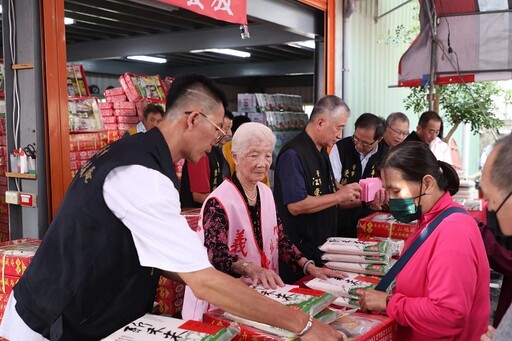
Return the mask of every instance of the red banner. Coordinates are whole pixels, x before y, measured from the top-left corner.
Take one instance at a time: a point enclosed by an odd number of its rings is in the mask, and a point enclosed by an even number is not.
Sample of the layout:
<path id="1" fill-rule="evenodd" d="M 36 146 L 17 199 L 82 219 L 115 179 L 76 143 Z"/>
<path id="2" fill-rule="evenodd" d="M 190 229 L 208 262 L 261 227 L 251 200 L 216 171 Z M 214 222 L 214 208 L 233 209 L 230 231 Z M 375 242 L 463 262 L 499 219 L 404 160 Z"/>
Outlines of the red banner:
<path id="1" fill-rule="evenodd" d="M 159 1 L 192 11 L 199 14 L 220 20 L 233 23 L 243 24 L 247 24 L 247 7 L 246 0 L 159 0 Z"/>

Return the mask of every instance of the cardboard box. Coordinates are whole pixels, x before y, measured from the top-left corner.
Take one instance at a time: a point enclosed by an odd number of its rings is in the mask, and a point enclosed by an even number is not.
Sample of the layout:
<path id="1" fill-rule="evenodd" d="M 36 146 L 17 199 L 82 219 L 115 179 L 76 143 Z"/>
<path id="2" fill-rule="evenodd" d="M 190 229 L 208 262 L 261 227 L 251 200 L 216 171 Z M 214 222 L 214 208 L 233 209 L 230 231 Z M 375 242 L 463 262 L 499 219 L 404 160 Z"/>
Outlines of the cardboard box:
<path id="1" fill-rule="evenodd" d="M 391 214 L 387 213 L 378 212 L 359 220 L 358 224 L 357 233 L 358 238 L 365 239 L 375 237 L 392 238 L 406 240 L 410 235 L 414 233 L 416 229 L 416 225 L 414 222 L 407 224 L 396 221 Z"/>
<path id="2" fill-rule="evenodd" d="M 1 276 L 15 276 L 20 277 L 28 266 L 41 242 L 40 240 L 32 239 L 21 239 L 5 242 L 0 244 L 0 266 Z"/>

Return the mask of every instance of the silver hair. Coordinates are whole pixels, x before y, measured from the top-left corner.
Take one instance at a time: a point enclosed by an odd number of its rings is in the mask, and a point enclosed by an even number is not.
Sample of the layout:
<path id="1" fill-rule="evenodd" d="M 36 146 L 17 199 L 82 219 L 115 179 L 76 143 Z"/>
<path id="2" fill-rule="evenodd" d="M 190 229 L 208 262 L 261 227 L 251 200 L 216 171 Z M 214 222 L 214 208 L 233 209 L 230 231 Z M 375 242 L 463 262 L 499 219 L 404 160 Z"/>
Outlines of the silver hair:
<path id="1" fill-rule="evenodd" d="M 327 95 L 320 99 L 314 106 L 308 122 L 313 122 L 322 115 L 327 115 L 332 118 L 336 118 L 341 115 L 350 116 L 350 109 L 346 103 L 340 98 L 334 95 Z"/>
<path id="2" fill-rule="evenodd" d="M 260 123 L 254 122 L 248 122 L 239 126 L 232 138 L 232 149 L 231 149 L 234 154 L 240 155 L 247 151 L 253 142 L 259 141 L 270 142 L 273 150 L 276 142 L 276 137 L 272 132 L 270 128 Z"/>
<path id="3" fill-rule="evenodd" d="M 389 115 L 386 120 L 386 127 L 390 127 L 391 126 L 398 120 L 405 122 L 409 125 L 409 120 L 408 118 L 404 113 L 400 112 L 394 112 Z"/>

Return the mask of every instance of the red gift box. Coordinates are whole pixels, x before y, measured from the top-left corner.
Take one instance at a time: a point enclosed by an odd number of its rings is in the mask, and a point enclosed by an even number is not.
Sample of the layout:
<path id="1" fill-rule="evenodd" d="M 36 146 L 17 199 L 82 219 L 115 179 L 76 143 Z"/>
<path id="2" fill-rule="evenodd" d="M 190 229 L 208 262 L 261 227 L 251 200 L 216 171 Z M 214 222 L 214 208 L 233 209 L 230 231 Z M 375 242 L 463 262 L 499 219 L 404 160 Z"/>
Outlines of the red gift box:
<path id="1" fill-rule="evenodd" d="M 42 241 L 28 238 L 26 239 L 20 239 L 2 243 L 0 245 L 0 262 L 1 276 L 2 278 L 7 275 L 20 277 L 28 266 L 41 242 Z"/>
<path id="2" fill-rule="evenodd" d="M 235 336 L 231 341 L 245 341 L 249 340 L 254 341 L 278 341 L 283 340 L 278 337 L 268 334 L 246 326 L 241 324 L 240 325 L 240 331 L 237 336 Z M 222 315 L 223 311 L 219 309 L 216 309 L 211 311 L 207 312 L 203 315 L 203 322 L 212 324 L 218 326 L 227 327 L 233 322 L 223 318 Z"/>
<path id="3" fill-rule="evenodd" d="M 12 290 L 15 285 L 19 280 L 21 276 L 4 275 L 0 277 L 0 293 L 8 295 L 10 294 Z"/>
<path id="4" fill-rule="evenodd" d="M 127 101 L 127 95 L 125 94 L 120 94 L 122 95 L 118 95 L 108 96 L 106 97 L 106 101 L 112 103 L 120 102 L 124 102 Z"/>
<path id="5" fill-rule="evenodd" d="M 139 118 L 136 116 L 117 116 L 117 122 L 119 123 L 136 124 L 139 122 Z"/>
<path id="6" fill-rule="evenodd" d="M 361 239 L 365 239 L 375 237 L 392 238 L 406 240 L 412 234 L 413 234 L 416 228 L 416 224 L 408 224 L 399 222 L 394 219 L 391 214 L 387 213 L 378 212 L 358 220 L 357 237 Z"/>
<path id="7" fill-rule="evenodd" d="M 184 296 L 185 288 L 185 284 L 181 283 L 171 280 L 161 276 L 158 284 L 156 296 L 155 300 L 159 299 L 168 300 L 175 300 Z"/>
<path id="8" fill-rule="evenodd" d="M 179 312 L 181 312 L 183 305 L 183 299 L 182 297 L 171 300 L 167 300 L 160 298 L 158 298 L 155 300 L 158 304 L 153 311 L 153 313 L 168 314 L 173 315 Z"/>
<path id="9" fill-rule="evenodd" d="M 104 94 L 105 97 L 112 96 L 120 95 L 124 95 L 125 94 L 123 88 L 121 87 L 115 87 L 117 88 L 105 89 Z"/>
<path id="10" fill-rule="evenodd" d="M 104 133 L 100 132 L 95 132 L 93 133 L 86 133 L 70 134 L 70 152 L 77 151 L 95 150 L 99 150 L 107 145 L 107 137 Z"/>

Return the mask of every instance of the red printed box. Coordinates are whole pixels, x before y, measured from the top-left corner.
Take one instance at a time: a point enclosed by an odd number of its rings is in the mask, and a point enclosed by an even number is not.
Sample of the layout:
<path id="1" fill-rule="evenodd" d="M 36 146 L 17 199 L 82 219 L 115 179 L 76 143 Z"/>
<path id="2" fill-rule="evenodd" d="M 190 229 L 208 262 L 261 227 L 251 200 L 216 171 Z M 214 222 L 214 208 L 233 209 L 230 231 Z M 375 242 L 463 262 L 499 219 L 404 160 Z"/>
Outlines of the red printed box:
<path id="1" fill-rule="evenodd" d="M 281 341 L 282 339 L 276 336 L 270 335 L 244 325 L 240 324 L 240 330 L 239 334 L 232 339 L 232 341 L 245 341 L 249 340 L 254 341 Z M 227 327 L 233 322 L 222 317 L 223 310 L 217 309 L 205 313 L 203 316 L 203 322 L 212 324 L 218 326 L 223 327 Z"/>
<path id="2" fill-rule="evenodd" d="M 108 142 L 109 144 L 119 139 L 122 136 L 118 133 L 120 132 L 116 129 L 114 130 L 108 130 L 106 131 L 107 135 Z"/>
<path id="3" fill-rule="evenodd" d="M 100 132 L 93 133 L 88 133 L 70 134 L 70 152 L 77 151 L 99 150 L 107 145 L 107 137 L 104 133 Z"/>
<path id="4" fill-rule="evenodd" d="M 126 102 L 126 101 L 124 102 L 117 102 L 113 103 L 113 108 L 116 109 L 135 109 L 135 104 L 131 102 Z"/>
<path id="5" fill-rule="evenodd" d="M 411 223 L 407 224 L 396 221 L 391 214 L 387 213 L 378 212 L 358 220 L 357 237 L 361 239 L 365 239 L 375 237 L 392 238 L 406 240 L 412 234 L 413 234 L 416 228 L 416 224 Z"/>
<path id="6" fill-rule="evenodd" d="M 117 88 L 106 89 L 104 92 L 104 96 L 106 97 L 110 96 L 123 95 L 125 94 L 123 88 L 121 87 L 115 87 Z"/>
<path id="7" fill-rule="evenodd" d="M 109 131 L 113 131 L 118 129 L 118 124 L 116 123 L 104 123 L 104 128 Z"/>
<path id="8" fill-rule="evenodd" d="M 136 116 L 117 116 L 117 122 L 119 123 L 136 124 L 139 122 L 139 118 Z"/>
<path id="9" fill-rule="evenodd" d="M 70 152 L 70 160 L 74 161 L 77 160 L 79 161 L 84 160 L 88 160 L 93 156 L 95 155 L 97 151 L 95 150 L 87 150 L 89 151 L 84 151 Z"/>
<path id="10" fill-rule="evenodd" d="M 131 108 L 131 109 L 126 108 L 124 109 L 114 109 L 114 115 L 117 116 L 136 116 L 136 112 L 135 109 Z"/>
<path id="11" fill-rule="evenodd" d="M 155 300 L 158 304 L 153 311 L 153 313 L 168 314 L 173 315 L 181 311 L 183 306 L 183 298 L 181 297 L 173 300 L 167 300 L 160 298 L 158 298 Z"/>
<path id="12" fill-rule="evenodd" d="M 119 81 L 128 98 L 131 102 L 145 98 L 153 102 L 165 102 L 166 95 L 165 94 L 165 85 L 159 75 L 144 75 L 125 73 L 124 75 L 120 76 Z"/>
<path id="13" fill-rule="evenodd" d="M 117 117 L 115 116 L 103 116 L 103 121 L 104 125 L 107 124 L 116 124 L 117 122 Z M 107 130 L 109 129 L 104 128 Z"/>
<path id="14" fill-rule="evenodd" d="M 107 117 L 114 116 L 114 109 L 102 109 L 101 108 L 100 113 L 102 117 Z"/>
<path id="15" fill-rule="evenodd" d="M 19 239 L 0 244 L 0 267 L 2 276 L 21 276 L 31 261 L 41 241 L 36 239 Z"/>
<path id="16" fill-rule="evenodd" d="M 97 105 L 99 105 L 100 110 L 104 110 L 113 109 L 113 103 L 111 102 L 101 102 Z"/>
<path id="17" fill-rule="evenodd" d="M 123 94 L 122 95 L 108 96 L 106 97 L 106 101 L 109 102 L 114 103 L 119 102 L 123 102 L 127 101 L 127 95 Z"/>
<path id="18" fill-rule="evenodd" d="M 169 300 L 173 300 L 184 297 L 185 285 L 181 283 L 171 280 L 162 276 L 160 277 L 155 300 L 160 299 Z"/>
<path id="19" fill-rule="evenodd" d="M 121 131 L 128 131 L 136 126 L 136 124 L 120 123 L 118 123 L 118 130 Z"/>
<path id="20" fill-rule="evenodd" d="M 21 277 L 22 276 L 15 276 L 5 275 L 0 278 L 0 293 L 4 294 L 9 295 L 14 287 Z"/>

